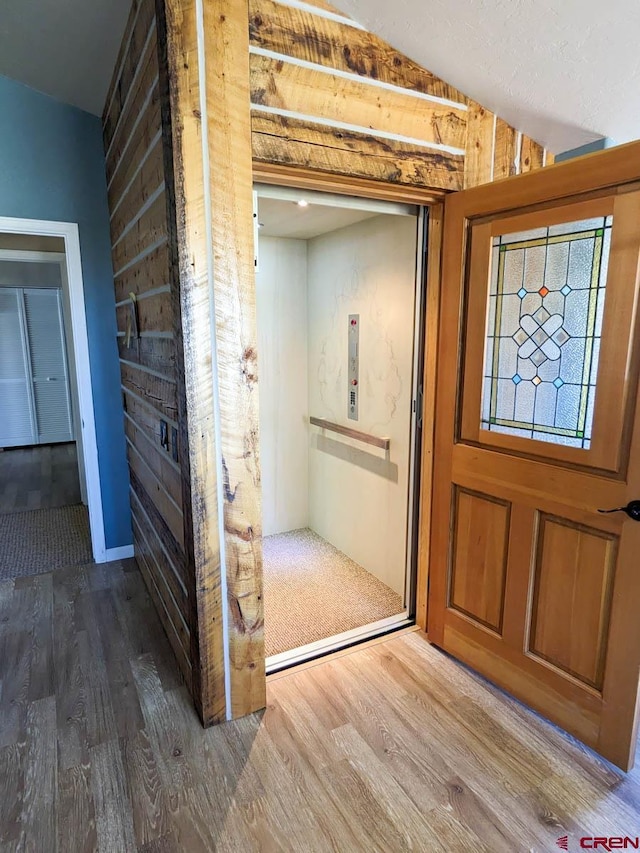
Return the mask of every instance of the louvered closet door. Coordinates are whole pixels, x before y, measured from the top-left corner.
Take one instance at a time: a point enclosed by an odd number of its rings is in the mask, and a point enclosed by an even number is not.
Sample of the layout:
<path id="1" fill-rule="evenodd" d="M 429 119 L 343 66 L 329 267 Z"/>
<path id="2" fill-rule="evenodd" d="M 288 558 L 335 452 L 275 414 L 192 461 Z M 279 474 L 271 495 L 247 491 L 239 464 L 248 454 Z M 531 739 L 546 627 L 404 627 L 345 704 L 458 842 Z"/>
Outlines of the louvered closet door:
<path id="1" fill-rule="evenodd" d="M 60 291 L 55 289 L 24 289 L 25 318 L 30 357 L 38 443 L 51 443 L 72 441 L 73 437 L 68 375 L 65 350 Z"/>
<path id="2" fill-rule="evenodd" d="M 22 299 L 22 290 L 15 288 L 0 288 L 0 447 L 10 447 L 34 444 L 36 440 L 35 425 L 33 421 L 27 355 L 23 332 Z"/>

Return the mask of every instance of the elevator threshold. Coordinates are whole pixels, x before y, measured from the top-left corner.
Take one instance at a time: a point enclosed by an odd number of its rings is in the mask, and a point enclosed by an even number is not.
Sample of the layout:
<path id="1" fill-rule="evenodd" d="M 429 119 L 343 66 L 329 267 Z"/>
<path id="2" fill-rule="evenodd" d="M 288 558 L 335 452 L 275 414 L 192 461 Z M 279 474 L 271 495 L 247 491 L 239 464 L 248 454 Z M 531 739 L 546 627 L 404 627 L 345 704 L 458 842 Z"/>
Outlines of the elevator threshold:
<path id="1" fill-rule="evenodd" d="M 399 614 L 375 621 L 366 625 L 277 654 L 270 656 L 266 658 L 266 674 L 271 675 L 291 667 L 322 657 L 363 642 L 413 625 L 415 620 L 409 617 L 408 610 Z"/>

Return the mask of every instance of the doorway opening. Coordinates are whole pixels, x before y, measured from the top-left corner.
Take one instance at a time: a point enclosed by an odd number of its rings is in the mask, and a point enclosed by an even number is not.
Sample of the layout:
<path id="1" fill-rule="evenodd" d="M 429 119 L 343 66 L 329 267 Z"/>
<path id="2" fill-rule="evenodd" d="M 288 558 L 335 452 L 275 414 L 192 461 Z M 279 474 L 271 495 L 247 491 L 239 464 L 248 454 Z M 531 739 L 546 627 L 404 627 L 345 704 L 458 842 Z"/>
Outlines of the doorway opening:
<path id="1" fill-rule="evenodd" d="M 269 672 L 412 623 L 415 610 L 415 516 L 419 433 L 416 412 L 421 372 L 422 254 L 425 214 L 418 206 L 260 184 L 255 187 L 257 329 L 260 360 L 260 444 L 262 483 L 265 626 L 265 650 Z"/>
<path id="2" fill-rule="evenodd" d="M 106 556 L 97 456 L 77 227 L 73 224 L 0 219 L 0 459 L 0 530 L 4 548 L 0 557 L 0 580 L 8 580 L 102 559 Z"/>

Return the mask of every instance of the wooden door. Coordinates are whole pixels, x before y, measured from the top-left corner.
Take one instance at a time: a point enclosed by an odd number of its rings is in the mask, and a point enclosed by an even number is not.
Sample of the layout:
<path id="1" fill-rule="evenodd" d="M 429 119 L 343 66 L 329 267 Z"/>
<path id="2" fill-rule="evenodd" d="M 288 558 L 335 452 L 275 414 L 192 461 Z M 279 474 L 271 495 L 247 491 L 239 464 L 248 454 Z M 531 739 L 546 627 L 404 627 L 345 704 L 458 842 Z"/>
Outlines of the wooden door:
<path id="1" fill-rule="evenodd" d="M 436 430 L 428 630 L 431 641 L 462 660 L 626 770 L 633 762 L 640 656 L 640 525 L 622 512 L 601 514 L 640 498 L 640 407 L 636 406 L 640 357 L 638 306 L 640 246 L 640 188 L 640 145 L 633 145 L 454 195 L 445 204 L 442 296 L 436 410 Z"/>

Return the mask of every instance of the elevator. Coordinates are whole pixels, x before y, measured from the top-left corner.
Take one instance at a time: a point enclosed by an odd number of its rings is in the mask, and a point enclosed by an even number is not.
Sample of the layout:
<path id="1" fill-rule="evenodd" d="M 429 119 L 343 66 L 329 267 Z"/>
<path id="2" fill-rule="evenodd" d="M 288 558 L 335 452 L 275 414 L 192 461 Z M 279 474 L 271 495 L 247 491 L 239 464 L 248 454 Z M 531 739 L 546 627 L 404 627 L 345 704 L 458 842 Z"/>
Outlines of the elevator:
<path id="1" fill-rule="evenodd" d="M 420 426 L 416 416 L 416 402 L 420 393 L 424 212 L 416 206 L 265 185 L 255 185 L 256 281 L 260 396 L 260 448 L 262 479 L 265 639 L 268 672 L 411 623 L 414 614 L 415 514 Z"/>

